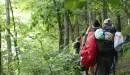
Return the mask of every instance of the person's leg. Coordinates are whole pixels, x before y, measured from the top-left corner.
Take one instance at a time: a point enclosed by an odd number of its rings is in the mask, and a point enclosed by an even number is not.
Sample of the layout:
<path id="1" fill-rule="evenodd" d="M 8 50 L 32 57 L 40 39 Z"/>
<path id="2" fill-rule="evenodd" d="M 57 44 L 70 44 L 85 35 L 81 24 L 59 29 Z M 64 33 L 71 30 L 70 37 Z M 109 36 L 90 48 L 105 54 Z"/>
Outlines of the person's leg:
<path id="1" fill-rule="evenodd" d="M 85 68 L 87 69 L 85 70 L 83 75 L 89 75 L 88 72 L 89 68 Z"/>
<path id="2" fill-rule="evenodd" d="M 89 71 L 90 75 L 94 75 L 95 71 L 94 73 L 94 67 L 96 66 L 91 66 L 89 69 Z"/>
<path id="3" fill-rule="evenodd" d="M 97 62 L 94 67 L 94 75 L 95 75 L 96 72 L 96 75 L 99 75 L 97 69 L 98 65 L 97 67 Z"/>
<path id="4" fill-rule="evenodd" d="M 118 61 L 118 52 L 114 50 L 114 51 L 115 63 L 119 62 Z"/>
<path id="5" fill-rule="evenodd" d="M 89 75 L 88 72 L 88 70 L 86 70 L 85 73 L 85 75 Z"/>
<path id="6" fill-rule="evenodd" d="M 89 68 L 87 67 L 82 66 L 82 75 L 89 75 L 88 72 Z"/>
<path id="7" fill-rule="evenodd" d="M 113 61 L 112 57 L 107 57 L 106 60 L 106 75 L 109 75 L 111 66 L 112 66 Z"/>
<path id="8" fill-rule="evenodd" d="M 98 60 L 98 65 L 97 63 L 98 69 L 98 71 L 99 75 L 106 75 L 105 71 L 106 72 L 105 70 L 106 68 L 105 65 L 105 58 L 104 57 L 100 57 Z"/>

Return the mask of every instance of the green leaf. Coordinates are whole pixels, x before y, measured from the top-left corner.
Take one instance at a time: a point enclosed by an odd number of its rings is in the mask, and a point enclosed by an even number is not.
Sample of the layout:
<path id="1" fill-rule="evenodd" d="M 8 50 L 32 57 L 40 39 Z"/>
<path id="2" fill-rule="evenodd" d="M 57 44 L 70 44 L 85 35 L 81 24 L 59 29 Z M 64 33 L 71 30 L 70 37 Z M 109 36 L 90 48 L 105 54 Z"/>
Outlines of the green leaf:
<path id="1" fill-rule="evenodd" d="M 73 1 L 75 0 L 68 0 L 65 5 L 65 8 L 70 10 L 77 9 L 82 9 L 85 5 L 87 1 L 85 0 Z"/>
<path id="2" fill-rule="evenodd" d="M 115 4 L 114 5 L 120 4 L 120 0 L 109 0 L 107 1 L 111 4 Z"/>
<path id="3" fill-rule="evenodd" d="M 75 0 L 67 0 L 65 4 L 65 8 L 68 9 L 72 8 L 74 1 Z"/>

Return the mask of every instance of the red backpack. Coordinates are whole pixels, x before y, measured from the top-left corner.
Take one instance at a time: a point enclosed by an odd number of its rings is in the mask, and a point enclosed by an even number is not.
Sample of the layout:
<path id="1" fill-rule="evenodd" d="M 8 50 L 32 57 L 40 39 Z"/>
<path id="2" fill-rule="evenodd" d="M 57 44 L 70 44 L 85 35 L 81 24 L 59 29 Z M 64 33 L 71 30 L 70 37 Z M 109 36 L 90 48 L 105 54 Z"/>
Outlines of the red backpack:
<path id="1" fill-rule="evenodd" d="M 96 64 L 97 54 L 97 41 L 95 37 L 94 36 L 94 32 L 89 32 L 88 34 L 86 43 L 82 50 L 80 52 L 80 56 L 82 57 L 80 62 L 81 62 L 82 65 L 86 67 L 94 66 Z"/>

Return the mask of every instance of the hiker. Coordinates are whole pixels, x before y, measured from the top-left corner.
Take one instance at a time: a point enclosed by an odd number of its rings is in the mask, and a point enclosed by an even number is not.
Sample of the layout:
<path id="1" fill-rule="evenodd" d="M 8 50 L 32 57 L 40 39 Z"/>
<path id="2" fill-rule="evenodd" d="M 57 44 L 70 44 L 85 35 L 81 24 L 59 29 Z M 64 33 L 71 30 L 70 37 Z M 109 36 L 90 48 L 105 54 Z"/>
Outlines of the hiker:
<path id="1" fill-rule="evenodd" d="M 94 24 L 92 25 L 92 29 L 90 25 L 87 31 L 86 32 L 86 33 L 88 36 L 87 35 L 87 40 L 84 46 L 80 52 L 80 56 L 83 58 L 81 58 L 81 62 L 82 66 L 86 67 L 86 75 L 88 75 L 88 70 L 90 70 L 90 75 L 93 75 L 94 73 L 94 65 L 96 64 L 97 50 L 96 38 L 94 36 L 94 31 L 100 27 L 100 22 L 99 24 L 98 20 L 95 20 Z"/>
<path id="2" fill-rule="evenodd" d="M 114 41 L 113 37 L 114 39 L 114 34 L 116 31 L 117 30 L 113 27 L 112 26 L 111 20 L 110 19 L 106 19 L 105 21 L 104 19 L 104 26 L 101 30 L 104 32 L 102 34 L 106 36 L 102 37 L 104 38 L 99 40 L 99 38 L 97 44 L 98 42 L 98 50 L 97 65 L 97 70 L 99 74 L 100 75 L 109 75 L 111 66 L 113 65 L 111 64 L 115 65 L 114 62 L 114 58 L 115 56 L 115 61 L 117 61 L 118 57 L 117 53 L 114 49 L 114 43 L 113 39 Z M 95 37 L 96 36 L 96 32 L 98 32 L 97 30 L 95 33 Z M 115 75 L 115 71 L 114 69 L 114 73 Z M 115 70 L 115 67 L 114 68 Z"/>
<path id="3" fill-rule="evenodd" d="M 73 54 L 77 53 L 78 55 L 80 51 L 83 47 L 86 41 L 86 36 L 85 31 L 86 33 L 87 29 L 86 27 L 84 31 L 83 31 L 81 36 L 77 38 L 75 42 L 73 44 L 73 48 L 75 49 L 75 53 Z"/>
<path id="4" fill-rule="evenodd" d="M 130 42 L 130 36 L 128 35 L 126 35 L 124 42 L 125 45 L 127 43 Z"/>
<path id="5" fill-rule="evenodd" d="M 85 33 L 86 29 L 85 30 L 82 34 L 80 38 L 80 50 L 83 48 L 84 44 L 84 42 L 86 42 L 85 38 L 86 39 L 85 35 L 86 37 Z"/>
<path id="6" fill-rule="evenodd" d="M 81 37 L 77 38 L 75 42 L 73 44 L 74 54 L 79 54 L 80 50 L 80 38 Z"/>
<path id="7" fill-rule="evenodd" d="M 91 26 L 87 27 L 86 27 L 82 34 L 80 41 L 80 45 L 81 45 L 80 49 L 81 51 L 84 46 L 86 42 L 87 37 L 89 30 L 90 32 L 92 28 L 91 27 Z"/>

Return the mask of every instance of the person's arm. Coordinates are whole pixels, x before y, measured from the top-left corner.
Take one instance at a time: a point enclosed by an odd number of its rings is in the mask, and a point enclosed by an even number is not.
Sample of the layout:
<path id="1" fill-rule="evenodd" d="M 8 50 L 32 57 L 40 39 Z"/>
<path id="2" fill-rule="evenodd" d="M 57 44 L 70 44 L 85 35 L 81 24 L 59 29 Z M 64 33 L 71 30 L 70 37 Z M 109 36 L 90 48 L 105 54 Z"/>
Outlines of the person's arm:
<path id="1" fill-rule="evenodd" d="M 92 29 L 92 26 L 90 24 L 86 32 L 86 36 Z"/>
<path id="2" fill-rule="evenodd" d="M 82 41 L 83 39 L 81 50 L 83 48 L 86 42 L 87 37 L 88 33 L 92 30 L 92 26 L 90 24 L 86 31 L 85 36 L 84 34 Z"/>

